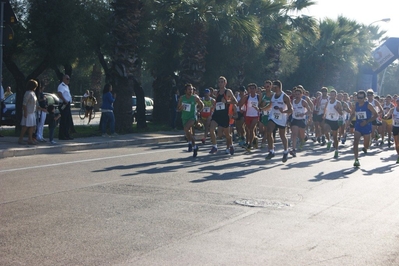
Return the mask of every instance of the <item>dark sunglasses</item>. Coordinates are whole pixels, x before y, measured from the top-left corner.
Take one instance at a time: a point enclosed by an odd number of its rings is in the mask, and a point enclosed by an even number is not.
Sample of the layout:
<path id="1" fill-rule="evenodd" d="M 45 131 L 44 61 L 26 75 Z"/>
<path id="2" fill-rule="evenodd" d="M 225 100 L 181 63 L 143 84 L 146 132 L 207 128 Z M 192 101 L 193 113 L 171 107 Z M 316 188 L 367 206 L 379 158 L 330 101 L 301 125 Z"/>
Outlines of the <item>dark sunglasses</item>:
<path id="1" fill-rule="evenodd" d="M 357 97 L 357 99 L 362 100 L 360 99 L 364 99 L 364 97 Z"/>

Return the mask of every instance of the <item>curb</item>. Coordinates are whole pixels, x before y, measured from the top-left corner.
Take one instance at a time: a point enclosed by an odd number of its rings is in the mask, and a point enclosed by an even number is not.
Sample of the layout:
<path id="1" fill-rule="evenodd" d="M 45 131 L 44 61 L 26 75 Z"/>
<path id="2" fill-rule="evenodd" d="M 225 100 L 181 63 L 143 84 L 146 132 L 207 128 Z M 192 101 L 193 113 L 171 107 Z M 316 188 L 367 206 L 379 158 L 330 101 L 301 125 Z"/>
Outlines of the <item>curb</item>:
<path id="1" fill-rule="evenodd" d="M 178 136 L 163 136 L 147 137 L 127 139 L 115 139 L 111 140 L 88 142 L 76 143 L 61 143 L 51 146 L 26 146 L 7 148 L 0 150 L 0 159 L 4 158 L 26 156 L 48 154 L 57 154 L 64 153 L 72 151 L 84 150 L 89 149 L 97 149 L 116 148 L 129 146 L 133 145 L 150 144 L 155 144 L 159 143 L 177 141 L 181 141 L 185 139 L 185 137 L 180 135 Z"/>

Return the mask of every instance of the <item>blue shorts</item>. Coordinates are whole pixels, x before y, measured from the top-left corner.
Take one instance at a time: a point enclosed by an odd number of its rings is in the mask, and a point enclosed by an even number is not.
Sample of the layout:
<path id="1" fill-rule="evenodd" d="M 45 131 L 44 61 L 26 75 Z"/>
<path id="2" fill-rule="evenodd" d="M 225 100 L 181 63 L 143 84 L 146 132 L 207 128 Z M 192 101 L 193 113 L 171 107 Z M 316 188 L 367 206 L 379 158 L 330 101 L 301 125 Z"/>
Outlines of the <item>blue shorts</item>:
<path id="1" fill-rule="evenodd" d="M 355 125 L 355 131 L 359 132 L 362 136 L 365 135 L 371 134 L 372 130 L 372 126 L 371 123 L 369 123 L 365 126 L 363 127 L 359 125 L 361 124 L 356 122 Z"/>

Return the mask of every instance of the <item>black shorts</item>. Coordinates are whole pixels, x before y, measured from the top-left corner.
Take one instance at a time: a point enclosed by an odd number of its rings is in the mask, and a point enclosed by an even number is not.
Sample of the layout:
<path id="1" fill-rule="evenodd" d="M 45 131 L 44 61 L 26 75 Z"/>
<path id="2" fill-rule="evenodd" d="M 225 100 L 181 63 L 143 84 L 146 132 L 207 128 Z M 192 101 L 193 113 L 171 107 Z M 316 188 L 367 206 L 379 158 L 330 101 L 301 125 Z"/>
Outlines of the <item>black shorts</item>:
<path id="1" fill-rule="evenodd" d="M 333 121 L 326 119 L 325 122 L 326 125 L 327 123 L 330 127 L 332 131 L 337 131 L 339 127 L 338 121 Z"/>
<path id="2" fill-rule="evenodd" d="M 316 122 L 320 122 L 320 124 L 323 120 L 323 114 L 319 115 L 317 114 L 313 114 L 313 121 Z"/>
<path id="3" fill-rule="evenodd" d="M 216 122 L 217 123 L 219 127 L 228 128 L 229 126 L 229 121 L 230 119 L 227 113 L 228 112 L 215 111 L 212 116 L 212 120 Z"/>
<path id="4" fill-rule="evenodd" d="M 94 107 L 90 106 L 86 106 L 85 108 L 88 112 L 89 111 L 93 110 Z"/>
<path id="5" fill-rule="evenodd" d="M 392 128 L 393 136 L 395 136 L 399 135 L 399 127 L 394 127 Z"/>
<path id="6" fill-rule="evenodd" d="M 291 127 L 296 126 L 300 128 L 304 128 L 302 129 L 306 128 L 306 126 L 305 119 L 292 119 L 291 122 Z"/>
<path id="7" fill-rule="evenodd" d="M 381 121 L 375 120 L 373 122 L 372 120 L 372 125 L 375 126 L 381 126 L 382 125 Z"/>
<path id="8" fill-rule="evenodd" d="M 353 120 L 350 122 L 350 128 L 355 128 L 355 122 L 357 121 Z"/>
<path id="9" fill-rule="evenodd" d="M 268 124 L 271 123 L 272 123 L 276 126 L 274 128 L 275 130 L 278 129 L 286 129 L 286 126 L 282 126 L 277 124 L 271 119 L 270 118 Z"/>

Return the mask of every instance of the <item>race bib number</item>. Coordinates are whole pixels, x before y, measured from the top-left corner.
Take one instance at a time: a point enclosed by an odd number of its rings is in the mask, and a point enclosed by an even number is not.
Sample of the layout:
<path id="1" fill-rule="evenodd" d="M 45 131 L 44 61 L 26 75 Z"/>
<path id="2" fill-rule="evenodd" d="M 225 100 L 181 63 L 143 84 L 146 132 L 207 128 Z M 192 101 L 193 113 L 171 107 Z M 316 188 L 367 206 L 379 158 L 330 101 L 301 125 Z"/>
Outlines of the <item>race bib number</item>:
<path id="1" fill-rule="evenodd" d="M 209 107 L 204 107 L 202 112 L 205 113 L 210 113 L 211 112 L 211 108 Z"/>
<path id="2" fill-rule="evenodd" d="M 268 116 L 269 116 L 270 112 L 269 110 L 263 110 L 262 113 L 263 115 Z"/>
<path id="3" fill-rule="evenodd" d="M 367 115 L 365 111 L 359 111 L 361 112 L 356 112 L 356 118 L 360 120 L 364 120 L 367 119 Z"/>
<path id="4" fill-rule="evenodd" d="M 219 110 L 225 110 L 226 106 L 225 107 L 225 103 L 221 102 L 217 102 L 216 104 L 216 108 L 214 109 Z"/>
<path id="5" fill-rule="evenodd" d="M 190 112 L 191 110 L 191 104 L 185 103 L 181 106 L 183 106 L 183 111 L 185 111 Z"/>
<path id="6" fill-rule="evenodd" d="M 281 116 L 281 113 L 274 113 L 274 119 L 279 120 Z"/>
<path id="7" fill-rule="evenodd" d="M 92 102 L 90 101 L 89 100 L 86 104 L 86 106 L 92 107 L 90 106 L 92 106 Z"/>
<path id="8" fill-rule="evenodd" d="M 255 108 L 258 107 L 258 102 L 251 102 L 251 106 Z"/>
<path id="9" fill-rule="evenodd" d="M 394 126 L 399 126 L 399 119 L 396 119 L 394 120 L 393 121 Z"/>
<path id="10" fill-rule="evenodd" d="M 335 114 L 334 113 L 330 113 L 329 115 L 330 119 L 334 119 Z"/>
<path id="11" fill-rule="evenodd" d="M 301 117 L 305 114 L 298 112 L 294 114 L 296 115 L 294 116 L 299 117 Z"/>

